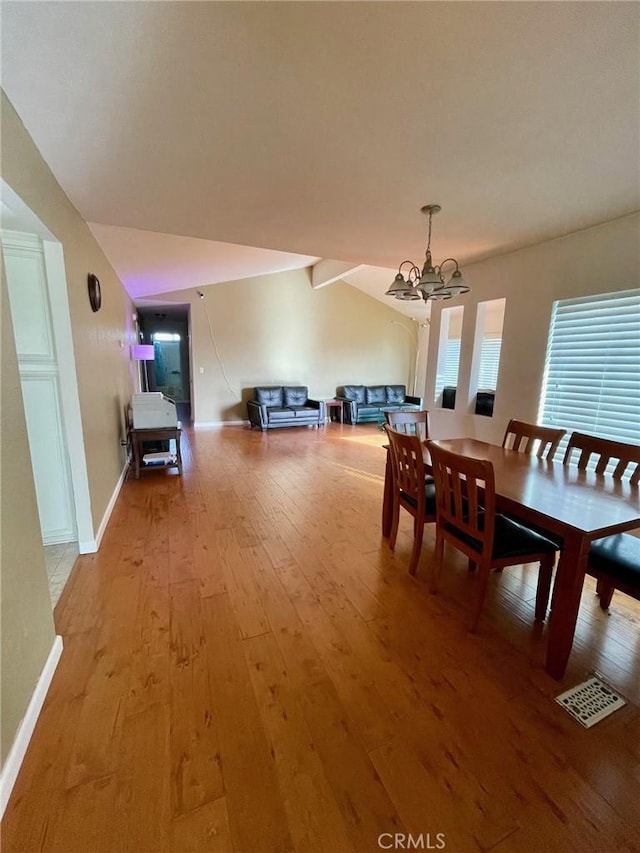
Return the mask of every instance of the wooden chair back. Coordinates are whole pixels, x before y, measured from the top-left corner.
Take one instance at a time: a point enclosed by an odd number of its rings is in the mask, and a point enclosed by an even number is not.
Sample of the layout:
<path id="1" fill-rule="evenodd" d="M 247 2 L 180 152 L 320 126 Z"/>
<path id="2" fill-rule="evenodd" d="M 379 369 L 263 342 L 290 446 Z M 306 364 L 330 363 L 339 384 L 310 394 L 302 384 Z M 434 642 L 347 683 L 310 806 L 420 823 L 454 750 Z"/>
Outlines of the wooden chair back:
<path id="1" fill-rule="evenodd" d="M 495 483 L 493 467 L 491 461 L 474 459 L 445 450 L 430 442 L 428 446 L 431 458 L 436 491 L 437 526 L 444 526 L 448 533 L 461 541 L 465 553 L 469 554 L 469 543 L 464 541 L 465 537 L 478 541 L 483 560 L 490 561 L 493 544 L 495 521 Z"/>
<path id="2" fill-rule="evenodd" d="M 393 473 L 393 498 L 392 521 L 389 539 L 391 550 L 395 548 L 398 531 L 400 507 L 404 508 L 414 519 L 413 531 L 414 535 L 413 547 L 409 565 L 410 574 L 416 573 L 420 557 L 425 523 L 436 521 L 433 491 L 434 487 L 425 482 L 426 469 L 423 454 L 424 446 L 418 435 L 406 434 L 393 429 L 386 423 L 384 427 L 389 438 L 389 449 Z M 427 499 L 427 489 L 431 491 Z"/>
<path id="3" fill-rule="evenodd" d="M 571 458 L 574 451 L 579 451 L 577 466 L 580 470 L 586 469 L 592 457 L 597 459 L 595 474 L 604 474 L 611 462 L 617 462 L 612 472 L 612 476 L 617 479 L 621 479 L 628 471 L 631 485 L 637 486 L 640 480 L 640 446 L 620 442 L 577 432 L 573 432 L 570 438 L 563 461 L 565 465 L 571 463 Z"/>
<path id="4" fill-rule="evenodd" d="M 528 454 L 533 454 L 535 449 L 535 455 L 540 458 L 553 459 L 559 443 L 566 434 L 566 430 L 545 427 L 511 418 L 507 426 L 502 444 L 502 448 L 509 449 Z M 536 442 L 539 443 L 536 451 Z"/>
<path id="5" fill-rule="evenodd" d="M 424 516 L 425 494 L 425 466 L 420 438 L 415 435 L 403 433 L 393 429 L 388 425 L 384 425 L 389 438 L 394 480 L 394 488 L 410 498 L 410 503 L 415 503 L 417 516 Z"/>
<path id="6" fill-rule="evenodd" d="M 429 439 L 429 430 L 428 411 L 423 410 L 421 411 L 389 411 L 384 413 L 387 424 L 393 429 L 398 432 L 417 435 L 423 440 Z"/>

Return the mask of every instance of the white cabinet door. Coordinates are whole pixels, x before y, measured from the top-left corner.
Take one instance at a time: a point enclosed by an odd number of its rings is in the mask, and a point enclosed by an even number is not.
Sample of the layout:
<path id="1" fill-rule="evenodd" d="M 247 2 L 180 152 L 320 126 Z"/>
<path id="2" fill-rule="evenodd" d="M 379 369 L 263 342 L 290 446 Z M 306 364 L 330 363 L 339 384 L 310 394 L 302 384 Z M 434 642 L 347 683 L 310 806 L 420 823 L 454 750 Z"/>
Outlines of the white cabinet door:
<path id="1" fill-rule="evenodd" d="M 42 243 L 35 236 L 15 235 L 3 236 L 3 251 L 20 374 L 30 451 L 44 545 L 72 541 L 76 538 L 75 511 L 66 439 L 61 407 L 58 371 Z"/>

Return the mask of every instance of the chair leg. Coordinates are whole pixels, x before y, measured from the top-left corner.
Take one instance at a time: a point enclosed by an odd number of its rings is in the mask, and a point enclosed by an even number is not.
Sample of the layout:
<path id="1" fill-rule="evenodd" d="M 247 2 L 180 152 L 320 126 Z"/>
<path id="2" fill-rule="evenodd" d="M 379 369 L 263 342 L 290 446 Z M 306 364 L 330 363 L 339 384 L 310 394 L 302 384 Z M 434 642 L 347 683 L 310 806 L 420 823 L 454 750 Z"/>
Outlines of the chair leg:
<path id="1" fill-rule="evenodd" d="M 430 590 L 434 594 L 437 592 L 444 553 L 444 539 L 438 532 L 436 528 L 436 538 L 434 556 L 431 573 Z"/>
<path id="2" fill-rule="evenodd" d="M 551 588 L 553 569 L 555 561 L 555 554 L 551 554 L 541 561 L 538 577 L 535 610 L 535 621 L 541 622 L 545 620 Z"/>
<path id="3" fill-rule="evenodd" d="M 599 580 L 600 596 L 599 595 L 601 609 L 608 611 L 615 588 L 614 586 L 608 583 L 603 580 Z"/>
<path id="4" fill-rule="evenodd" d="M 399 524 L 400 504 L 396 494 L 394 493 L 392 509 L 392 523 L 389 538 L 390 549 L 394 551 L 397 538 Z"/>
<path id="5" fill-rule="evenodd" d="M 413 549 L 409 566 L 409 572 L 412 576 L 416 574 L 421 552 L 424 529 L 424 523 L 416 523 L 414 530 L 414 542 Z"/>
<path id="6" fill-rule="evenodd" d="M 480 564 L 480 569 L 478 579 L 478 588 L 474 613 L 470 629 L 470 633 L 476 633 L 486 593 L 490 572 L 490 566 Z"/>

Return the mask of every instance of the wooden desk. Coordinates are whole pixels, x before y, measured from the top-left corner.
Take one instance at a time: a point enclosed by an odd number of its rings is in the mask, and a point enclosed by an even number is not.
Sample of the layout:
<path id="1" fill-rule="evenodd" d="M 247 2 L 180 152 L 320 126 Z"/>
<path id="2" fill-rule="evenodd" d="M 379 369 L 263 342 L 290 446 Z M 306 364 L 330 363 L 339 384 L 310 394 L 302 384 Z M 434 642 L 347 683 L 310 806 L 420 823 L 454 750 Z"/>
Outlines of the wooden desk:
<path id="1" fill-rule="evenodd" d="M 139 479 L 142 462 L 142 458 L 144 454 L 143 446 L 144 442 L 176 440 L 176 464 L 164 467 L 177 467 L 180 474 L 182 474 L 182 465 L 180 439 L 181 437 L 181 428 L 179 425 L 175 427 L 165 427 L 138 429 L 131 426 L 129 430 L 129 436 L 131 443 L 134 467 L 135 478 Z M 149 466 L 149 468 L 156 467 L 161 466 Z"/>
<path id="2" fill-rule="evenodd" d="M 547 672 L 557 680 L 563 677 L 571 650 L 591 540 L 640 527 L 640 495 L 638 487 L 611 477 L 580 471 L 574 466 L 551 462 L 472 439 L 450 439 L 435 442 L 445 449 L 471 457 L 491 461 L 494 466 L 497 508 L 562 538 L 563 546 L 556 576 L 553 609 L 550 618 L 546 665 Z"/>

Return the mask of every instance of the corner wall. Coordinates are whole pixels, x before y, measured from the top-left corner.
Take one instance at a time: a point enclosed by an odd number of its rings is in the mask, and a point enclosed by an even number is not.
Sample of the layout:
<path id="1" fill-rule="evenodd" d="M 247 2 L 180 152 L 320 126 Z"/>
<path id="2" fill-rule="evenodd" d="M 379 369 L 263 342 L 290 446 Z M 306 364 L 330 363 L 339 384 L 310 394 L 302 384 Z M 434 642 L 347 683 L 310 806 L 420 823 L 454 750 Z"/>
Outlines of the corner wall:
<path id="1" fill-rule="evenodd" d="M 86 224 L 65 194 L 40 154 L 6 95 L 2 92 L 1 111 L 2 177 L 63 246 L 69 304 L 94 530 L 97 531 L 123 468 L 124 456 L 120 443 L 124 422 L 124 406 L 129 400 L 135 371 L 130 360 L 133 324 L 133 306 L 124 288 Z M 87 292 L 87 275 L 91 272 L 99 277 L 102 290 L 102 307 L 98 313 L 92 313 Z"/>
<path id="2" fill-rule="evenodd" d="M 2 178 L 63 246 L 94 531 L 98 529 L 118 482 L 125 458 L 120 444 L 124 404 L 129 400 L 133 374 L 129 353 L 133 305 L 87 226 L 60 187 L 2 91 L 1 108 Z M 36 687 L 55 637 L 32 473 L 14 339 L 3 269 L 2 274 L 2 401 L 0 445 L 2 482 L 1 487 L 1 553 L 0 576 L 2 668 L 0 685 L 1 755 L 3 765 Z M 87 273 L 94 272 L 102 282 L 103 308 L 97 315 L 91 311 L 87 294 Z"/>
<path id="3" fill-rule="evenodd" d="M 431 318 L 431 329 L 425 390 L 425 405 L 431 412 L 431 431 L 434 438 L 470 436 L 500 444 L 508 420 L 514 417 L 535 423 L 538 413 L 553 302 L 557 300 L 634 288 L 640 285 L 640 214 L 636 213 L 604 224 L 464 267 L 465 278 L 472 291 L 454 304 L 464 304 L 459 380 L 455 411 L 436 409 L 434 403 L 437 351 L 440 332 L 441 309 L 448 304 L 434 303 Z M 469 413 L 473 403 L 469 381 L 478 302 L 506 297 L 499 376 L 493 417 L 489 418 Z"/>

